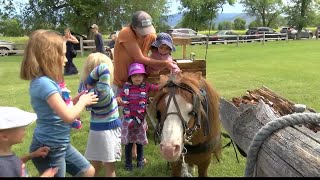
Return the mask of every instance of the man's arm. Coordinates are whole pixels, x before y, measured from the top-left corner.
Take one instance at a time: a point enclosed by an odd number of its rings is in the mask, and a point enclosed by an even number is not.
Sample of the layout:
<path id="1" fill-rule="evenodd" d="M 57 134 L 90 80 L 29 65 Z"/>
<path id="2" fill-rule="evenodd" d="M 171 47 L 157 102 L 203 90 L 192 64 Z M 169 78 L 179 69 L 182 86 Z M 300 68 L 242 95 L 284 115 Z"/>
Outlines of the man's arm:
<path id="1" fill-rule="evenodd" d="M 136 42 L 127 42 L 123 44 L 128 53 L 135 61 L 136 62 L 141 63 L 148 66 L 154 67 L 158 67 L 164 68 L 164 67 L 170 70 L 173 68 L 173 63 L 177 63 L 173 61 L 168 60 L 170 59 L 164 60 L 158 60 L 148 57 L 146 57 L 143 55 L 141 50 Z"/>

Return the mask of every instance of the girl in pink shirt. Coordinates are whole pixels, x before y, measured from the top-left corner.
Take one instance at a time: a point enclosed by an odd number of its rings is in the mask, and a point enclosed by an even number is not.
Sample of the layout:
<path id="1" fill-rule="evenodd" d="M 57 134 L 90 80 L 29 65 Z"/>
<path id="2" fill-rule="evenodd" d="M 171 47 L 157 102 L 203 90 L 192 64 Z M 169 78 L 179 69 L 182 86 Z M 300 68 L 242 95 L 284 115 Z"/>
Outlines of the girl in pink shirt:
<path id="1" fill-rule="evenodd" d="M 139 63 L 134 63 L 129 66 L 128 73 L 129 77 L 123 88 L 120 93 L 120 97 L 117 98 L 120 105 L 123 106 L 123 118 L 121 130 L 121 143 L 125 145 L 125 168 L 130 171 L 133 169 L 132 160 L 132 147 L 135 143 L 137 147 L 137 168 L 144 168 L 144 159 L 143 146 L 149 143 L 146 135 L 147 127 L 147 123 L 145 117 L 146 113 L 146 109 L 148 98 L 148 93 L 151 91 L 158 91 L 159 87 L 158 85 L 151 84 L 145 81 L 147 74 L 144 65 Z"/>

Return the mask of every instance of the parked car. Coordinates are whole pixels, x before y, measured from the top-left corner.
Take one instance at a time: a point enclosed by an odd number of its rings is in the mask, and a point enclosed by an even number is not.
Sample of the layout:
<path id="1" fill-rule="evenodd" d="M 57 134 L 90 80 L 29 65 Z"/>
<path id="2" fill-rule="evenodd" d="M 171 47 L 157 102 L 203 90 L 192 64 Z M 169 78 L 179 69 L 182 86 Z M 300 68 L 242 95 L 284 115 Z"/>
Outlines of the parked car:
<path id="1" fill-rule="evenodd" d="M 205 43 L 207 40 L 207 36 L 202 34 L 199 34 L 195 31 L 191 29 L 187 28 L 180 28 L 176 29 L 168 29 L 166 32 L 172 36 L 173 38 L 176 37 L 187 38 L 191 38 L 191 42 L 201 42 Z"/>
<path id="2" fill-rule="evenodd" d="M 257 30 L 257 27 L 250 27 L 246 32 L 245 34 L 248 35 L 255 34 Z"/>
<path id="3" fill-rule="evenodd" d="M 290 27 L 283 27 L 280 31 L 280 33 L 288 33 L 288 38 L 291 39 L 295 39 L 297 38 L 298 30 L 297 30 L 292 27 L 288 28 Z M 305 29 L 307 28 L 303 28 L 301 31 L 301 38 L 308 38 L 308 39 L 313 37 L 313 32 L 310 30 Z M 287 35 L 283 35 L 281 36 L 285 36 Z"/>
<path id="4" fill-rule="evenodd" d="M 262 37 L 263 39 L 263 34 L 265 34 L 265 37 L 266 39 L 271 38 L 281 38 L 281 34 L 278 32 L 277 32 L 273 29 L 269 27 L 257 27 L 256 31 L 254 32 L 255 31 L 251 32 L 255 34 L 250 34 L 255 36 L 247 36 L 247 39 L 259 39 L 259 41 Z"/>
<path id="5" fill-rule="evenodd" d="M 236 31 L 230 30 L 220 30 L 213 34 L 214 35 L 209 36 L 209 41 L 223 41 L 228 40 L 226 41 L 231 40 L 235 41 L 237 40 L 237 36 L 239 35 Z M 244 38 L 243 36 L 239 36 L 239 40 L 243 40 Z M 218 42 L 213 42 L 211 43 L 215 44 Z"/>
<path id="6" fill-rule="evenodd" d="M 16 46 L 17 45 L 13 42 L 2 40 L 0 40 L 0 56 L 6 56 L 8 55 L 15 54 L 17 53 L 9 52 L 9 51 L 13 50 L 17 50 Z"/>

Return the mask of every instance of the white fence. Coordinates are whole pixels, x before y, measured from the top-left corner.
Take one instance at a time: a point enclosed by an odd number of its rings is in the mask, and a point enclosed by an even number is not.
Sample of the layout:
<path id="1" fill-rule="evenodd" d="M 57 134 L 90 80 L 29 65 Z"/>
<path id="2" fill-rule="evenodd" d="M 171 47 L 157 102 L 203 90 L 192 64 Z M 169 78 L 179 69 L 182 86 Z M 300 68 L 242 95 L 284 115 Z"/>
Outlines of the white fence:
<path id="1" fill-rule="evenodd" d="M 209 36 L 209 39 L 212 39 L 212 36 L 221 40 L 213 40 L 197 42 L 191 42 L 192 45 L 197 44 L 220 44 L 237 43 L 237 46 L 239 46 L 239 43 L 252 42 L 260 42 L 264 45 L 265 42 L 268 41 L 273 40 L 277 41 L 282 40 L 288 41 L 289 40 L 288 35 L 287 33 L 271 34 L 267 34 L 263 33 L 265 34 L 244 35 L 231 35 Z M 76 51 L 82 56 L 84 56 L 84 52 L 91 49 L 95 49 L 94 40 L 83 40 L 83 38 L 80 38 L 80 43 L 79 41 L 80 49 Z M 0 47 L 0 56 L 2 56 L 10 54 L 23 54 L 24 50 L 18 49 L 20 50 L 10 50 L 4 49 Z M 107 44 L 111 41 L 111 39 L 107 39 L 105 40 L 104 41 L 104 47 L 107 48 Z M 315 39 L 318 39 L 317 35 Z"/>
<path id="2" fill-rule="evenodd" d="M 95 49 L 94 40 L 83 40 L 83 38 L 80 38 L 80 50 L 77 51 L 80 52 L 81 56 L 85 55 L 84 54 L 84 51 L 88 49 Z M 107 45 L 111 40 L 112 39 L 108 39 L 104 40 L 104 46 L 105 48 L 109 47 Z M 89 44 L 94 44 L 92 45 L 90 46 Z M 84 45 L 85 44 L 87 45 Z"/>

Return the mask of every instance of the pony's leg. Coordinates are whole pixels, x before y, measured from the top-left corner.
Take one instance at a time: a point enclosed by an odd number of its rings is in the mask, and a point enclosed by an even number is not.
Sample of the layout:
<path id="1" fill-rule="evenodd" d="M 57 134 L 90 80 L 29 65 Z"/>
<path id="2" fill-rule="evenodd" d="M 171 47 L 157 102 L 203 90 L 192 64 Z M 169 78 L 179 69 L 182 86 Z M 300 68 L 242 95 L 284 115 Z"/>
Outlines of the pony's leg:
<path id="1" fill-rule="evenodd" d="M 208 169 L 211 162 L 211 160 L 212 156 L 209 157 L 211 158 L 207 158 L 207 160 L 202 162 L 198 164 L 198 177 L 207 177 L 208 175 Z"/>
<path id="2" fill-rule="evenodd" d="M 179 161 L 173 162 L 171 164 L 171 175 L 174 177 L 180 177 L 181 175 L 182 161 L 177 160 Z"/>
<path id="3" fill-rule="evenodd" d="M 207 177 L 208 175 L 208 169 L 210 162 L 205 162 L 201 163 L 198 167 L 198 177 Z"/>

